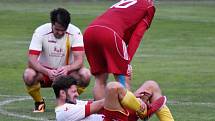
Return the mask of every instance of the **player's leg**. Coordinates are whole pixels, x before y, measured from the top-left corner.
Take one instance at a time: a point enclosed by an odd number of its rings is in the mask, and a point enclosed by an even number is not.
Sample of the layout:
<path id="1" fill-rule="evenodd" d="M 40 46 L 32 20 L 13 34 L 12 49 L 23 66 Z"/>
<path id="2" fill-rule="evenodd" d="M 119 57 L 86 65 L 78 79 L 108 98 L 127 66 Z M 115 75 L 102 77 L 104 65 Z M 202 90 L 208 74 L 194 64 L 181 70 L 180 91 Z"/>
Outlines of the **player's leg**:
<path id="1" fill-rule="evenodd" d="M 126 78 L 125 76 L 126 80 L 125 78 L 126 82 L 126 88 L 129 90 L 131 90 L 131 86 L 132 76 L 132 67 L 130 63 L 128 66 L 128 70 L 127 73 L 128 71 Z"/>
<path id="2" fill-rule="evenodd" d="M 77 80 L 78 80 L 77 84 L 78 88 L 78 93 L 80 94 L 84 92 L 86 87 L 88 86 L 90 82 L 91 74 L 90 70 L 84 67 L 81 68 L 77 71 L 71 72 L 69 75 L 76 79 Z"/>
<path id="3" fill-rule="evenodd" d="M 114 73 L 114 77 L 116 81 L 121 83 L 123 86 L 129 90 L 131 89 L 131 84 L 130 86 L 131 80 L 131 76 L 129 75 L 130 76 L 126 75 L 126 76 L 122 74 L 121 75 L 115 74 Z"/>
<path id="4" fill-rule="evenodd" d="M 119 96 L 120 98 L 120 99 L 126 94 L 126 90 L 120 83 L 116 82 L 109 82 L 106 87 L 105 90 L 106 94 L 105 92 L 105 100 L 104 107 L 108 109 L 115 110 L 119 110 L 124 111 L 123 106 L 122 108 L 121 104 L 119 100 Z"/>
<path id="5" fill-rule="evenodd" d="M 136 98 L 134 94 L 126 89 L 123 85 L 117 82 L 109 82 L 106 88 L 105 102 L 104 107 L 110 110 L 114 110 L 121 111 L 125 113 L 127 112 L 126 108 L 130 109 L 137 112 L 139 116 L 144 117 L 147 113 L 146 106 L 144 102 L 142 102 Z M 144 104 L 144 108 L 143 106 Z"/>
<path id="6" fill-rule="evenodd" d="M 108 76 L 108 74 L 106 73 L 102 73 L 104 74 L 99 74 L 95 75 L 95 82 L 93 90 L 94 100 L 96 100 L 103 99 L 105 94 L 105 87 L 107 82 Z"/>
<path id="7" fill-rule="evenodd" d="M 34 112 L 44 112 L 45 110 L 45 104 L 43 99 L 40 93 L 40 90 L 41 86 L 39 81 L 37 80 L 42 80 L 43 76 L 42 74 L 38 73 L 32 69 L 31 68 L 27 68 L 24 72 L 23 77 L 24 82 L 26 86 L 27 91 L 31 97 L 32 97 L 35 102 L 35 107 Z"/>
<path id="8" fill-rule="evenodd" d="M 126 89 L 126 84 L 127 86 L 126 82 L 128 82 L 125 80 L 129 78 L 126 78 L 126 76 L 122 74 L 120 75 L 116 75 L 115 73 L 114 77 L 117 82 L 121 82 L 119 83 L 122 84 Z"/>
<path id="9" fill-rule="evenodd" d="M 106 83 L 108 76 L 109 69 L 109 65 L 107 62 L 107 60 L 111 57 L 107 48 L 107 42 L 108 44 L 110 40 L 109 37 L 111 37 L 113 34 L 112 30 L 110 33 L 106 28 L 99 26 L 90 26 L 85 30 L 84 37 L 84 46 L 87 59 L 89 63 L 91 72 L 94 76 L 95 78 L 95 82 L 93 90 L 94 99 L 97 100 L 104 98 L 104 95 Z M 98 34 L 98 33 L 102 33 L 103 34 Z"/>
<path id="10" fill-rule="evenodd" d="M 115 80 L 119 82 L 125 87 L 129 90 L 131 90 L 131 86 L 132 76 L 132 67 L 129 63 L 126 76 L 122 74 L 120 75 L 114 75 Z"/>
<path id="11" fill-rule="evenodd" d="M 151 103 L 155 101 L 161 97 L 162 95 L 161 90 L 158 84 L 154 81 L 146 81 L 135 93 L 135 95 L 139 97 L 140 96 L 142 95 L 140 94 L 145 94 L 145 96 L 142 96 L 146 99 L 147 97 Z M 161 109 L 157 111 L 156 114 L 160 121 L 174 121 L 173 117 L 170 110 L 169 109 L 165 104 L 162 108 L 159 108 Z"/>
<path id="12" fill-rule="evenodd" d="M 121 98 L 126 94 L 126 90 L 120 83 L 116 82 L 109 82 L 106 87 L 105 92 L 106 92 L 105 95 L 104 109 L 103 113 L 105 116 L 104 121 L 120 120 L 121 121 L 128 121 L 128 119 L 129 113 L 127 109 L 123 107 L 122 106 L 120 102 Z M 120 101 L 119 99 L 120 96 Z"/>
<path id="13" fill-rule="evenodd" d="M 125 43 L 121 37 L 116 33 L 114 33 L 114 37 L 112 43 L 111 43 L 112 45 L 113 46 L 108 49 L 113 51 L 111 53 L 112 59 L 107 60 L 109 61 L 107 62 L 111 64 L 110 65 L 111 71 L 114 75 L 116 81 L 120 82 L 123 86 L 130 90 L 130 85 L 132 69 L 131 65 L 129 63 L 129 56 L 127 51 L 127 47 Z"/>
<path id="14" fill-rule="evenodd" d="M 82 81 L 83 81 L 83 86 L 88 86 L 90 82 L 91 74 L 90 70 L 84 67 L 82 67 L 78 72 L 80 76 Z M 82 86 L 82 85 L 81 84 L 81 86 Z"/>

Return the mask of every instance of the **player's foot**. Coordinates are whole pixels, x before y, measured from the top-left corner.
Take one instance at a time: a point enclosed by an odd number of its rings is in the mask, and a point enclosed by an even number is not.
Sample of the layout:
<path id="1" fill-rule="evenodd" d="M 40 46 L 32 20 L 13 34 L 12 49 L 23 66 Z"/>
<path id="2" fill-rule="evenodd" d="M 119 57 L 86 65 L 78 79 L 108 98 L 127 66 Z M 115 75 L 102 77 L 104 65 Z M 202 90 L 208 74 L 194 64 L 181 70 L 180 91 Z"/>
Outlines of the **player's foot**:
<path id="1" fill-rule="evenodd" d="M 42 102 L 35 102 L 35 108 L 33 112 L 45 112 L 45 105 L 44 98 Z"/>
<path id="2" fill-rule="evenodd" d="M 146 121 L 157 111 L 163 107 L 166 103 L 167 99 L 166 100 L 166 96 L 163 96 L 159 98 L 150 104 L 147 105 L 147 116 L 142 120 Z"/>

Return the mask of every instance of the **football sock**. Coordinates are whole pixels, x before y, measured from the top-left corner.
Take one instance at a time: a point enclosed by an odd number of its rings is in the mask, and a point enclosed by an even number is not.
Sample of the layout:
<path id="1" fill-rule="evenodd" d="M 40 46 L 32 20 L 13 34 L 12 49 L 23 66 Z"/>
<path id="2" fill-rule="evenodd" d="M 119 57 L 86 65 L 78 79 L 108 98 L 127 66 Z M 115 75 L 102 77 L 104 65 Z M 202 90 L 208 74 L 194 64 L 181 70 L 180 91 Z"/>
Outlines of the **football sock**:
<path id="1" fill-rule="evenodd" d="M 35 102 L 42 102 L 43 101 L 42 97 L 40 93 L 40 87 L 41 89 L 40 83 L 37 83 L 37 84 L 30 86 L 26 86 L 27 90 L 27 91 L 31 96 Z"/>
<path id="2" fill-rule="evenodd" d="M 160 110 L 156 112 L 156 114 L 160 121 L 174 121 L 174 119 L 169 109 L 165 104 Z"/>
<path id="3" fill-rule="evenodd" d="M 85 91 L 85 87 L 77 86 L 77 90 L 79 95 L 83 93 Z"/>
<path id="4" fill-rule="evenodd" d="M 125 95 L 121 101 L 121 104 L 127 108 L 128 108 L 137 112 L 139 116 L 141 116 L 142 117 L 147 115 L 147 109 L 142 110 L 141 105 L 141 104 L 138 99 L 137 99 L 133 93 L 127 90 Z"/>
<path id="5" fill-rule="evenodd" d="M 118 78 L 119 81 L 125 88 L 126 86 L 125 76 L 123 75 L 119 75 Z"/>

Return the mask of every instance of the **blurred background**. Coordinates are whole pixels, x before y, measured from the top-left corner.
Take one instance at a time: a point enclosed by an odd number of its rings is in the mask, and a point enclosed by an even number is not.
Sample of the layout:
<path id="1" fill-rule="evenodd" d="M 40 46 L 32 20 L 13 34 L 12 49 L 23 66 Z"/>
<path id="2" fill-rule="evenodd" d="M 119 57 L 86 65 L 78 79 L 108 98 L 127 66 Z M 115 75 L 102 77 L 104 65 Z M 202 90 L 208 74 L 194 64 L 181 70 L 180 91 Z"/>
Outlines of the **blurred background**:
<path id="1" fill-rule="evenodd" d="M 168 96 L 168 104 L 176 121 L 215 121 L 215 105 L 214 101 L 215 87 L 215 18 L 215 0 L 160 0 L 155 2 L 156 10 L 155 17 L 150 29 L 145 35 L 141 44 L 132 62 L 133 70 L 132 90 L 137 89 L 145 80 L 156 80 L 160 85 L 164 95 Z M 33 105 L 32 99 L 27 95 L 22 78 L 22 74 L 27 65 L 27 57 L 28 49 L 34 29 L 43 24 L 49 22 L 49 13 L 52 9 L 60 7 L 68 9 L 71 14 L 72 23 L 80 28 L 83 32 L 90 22 L 116 2 L 116 0 L 0 0 L 0 120 L 5 121 L 12 121 L 55 120 L 54 107 L 55 109 L 55 99 L 54 94 L 51 88 L 42 89 L 42 94 L 46 100 L 47 112 L 38 114 L 32 113 Z M 86 92 L 83 93 L 80 98 L 83 99 L 92 98 L 92 88 L 94 84 L 94 79 L 92 76 L 92 81 Z M 158 121 L 155 115 L 150 121 Z M 109 81 L 114 80 L 111 75 Z M 84 64 L 88 67 L 87 60 Z"/>

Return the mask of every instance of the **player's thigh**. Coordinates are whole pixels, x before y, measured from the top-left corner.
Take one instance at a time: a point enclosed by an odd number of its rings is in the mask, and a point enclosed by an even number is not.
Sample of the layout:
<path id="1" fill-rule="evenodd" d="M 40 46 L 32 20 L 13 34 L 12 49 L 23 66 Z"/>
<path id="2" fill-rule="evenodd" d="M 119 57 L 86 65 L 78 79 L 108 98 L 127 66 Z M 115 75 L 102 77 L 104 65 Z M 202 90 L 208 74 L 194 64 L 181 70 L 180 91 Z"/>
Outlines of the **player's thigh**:
<path id="1" fill-rule="evenodd" d="M 104 107 L 108 109 L 117 110 L 122 110 L 122 111 L 124 110 L 121 105 L 120 102 L 119 96 L 121 95 L 121 92 L 126 92 L 122 86 L 123 85 L 121 85 L 117 82 L 111 82 L 107 84 L 105 91 L 106 91 L 105 96 L 105 100 Z"/>
<path id="2" fill-rule="evenodd" d="M 96 26 L 97 27 L 90 27 L 85 31 L 84 38 L 84 43 L 86 56 L 90 66 L 91 70 L 91 71 L 93 75 L 102 73 L 107 72 L 106 61 L 105 55 L 104 52 L 106 39 L 108 40 L 110 39 L 106 38 L 110 36 L 104 37 L 105 36 L 106 36 L 108 31 L 104 28 Z M 102 34 L 97 34 L 100 33 Z"/>
<path id="3" fill-rule="evenodd" d="M 43 80 L 43 74 L 42 73 L 38 73 L 38 72 L 31 68 L 26 68 L 23 74 L 23 79 L 26 84 L 30 86 L 31 85 L 36 83 L 42 80 Z"/>
<path id="4" fill-rule="evenodd" d="M 143 82 L 145 83 L 141 85 L 141 87 L 136 90 L 134 94 L 137 96 L 140 96 L 140 94 L 148 93 L 148 94 L 152 95 L 151 99 L 150 100 L 152 101 L 157 99 L 161 96 L 162 96 L 160 88 L 157 82 L 156 82 L 152 80 L 147 80 L 149 81 Z"/>
<path id="5" fill-rule="evenodd" d="M 91 76 L 91 73 L 89 69 L 85 67 L 83 67 L 79 69 L 78 73 L 81 77 L 83 80 L 89 81 Z"/>

